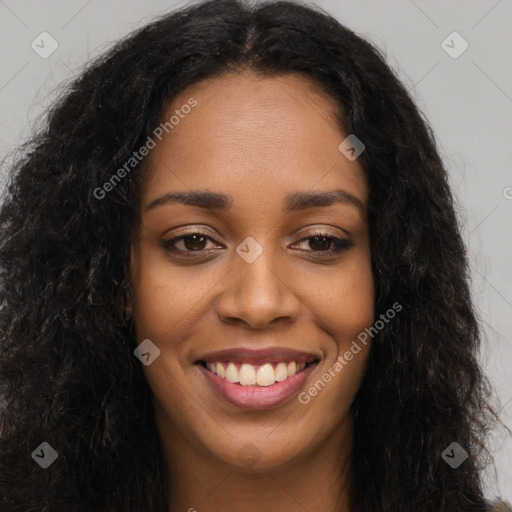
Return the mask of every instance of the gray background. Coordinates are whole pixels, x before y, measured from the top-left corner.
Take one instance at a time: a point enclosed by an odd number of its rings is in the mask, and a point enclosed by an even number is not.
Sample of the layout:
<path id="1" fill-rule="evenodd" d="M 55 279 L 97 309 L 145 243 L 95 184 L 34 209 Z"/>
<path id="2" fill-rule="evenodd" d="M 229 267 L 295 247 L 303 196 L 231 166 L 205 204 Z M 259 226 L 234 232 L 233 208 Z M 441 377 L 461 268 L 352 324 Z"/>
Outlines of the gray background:
<path id="1" fill-rule="evenodd" d="M 512 429 L 512 347 L 510 334 L 512 326 L 512 227 L 512 143 L 512 77 L 509 57 L 512 49 L 512 0 L 441 1 L 409 0 L 380 1 L 318 0 L 313 1 L 354 31 L 373 42 L 386 53 L 389 64 L 397 71 L 433 127 L 449 170 L 451 182 L 459 203 L 464 235 L 470 249 L 474 296 L 485 328 L 485 345 L 480 359 L 497 392 L 503 423 Z M 45 109 L 88 60 L 100 54 L 116 40 L 158 15 L 191 2 L 115 0 L 33 1 L 0 0 L 0 158 L 4 157 L 28 136 Z M 496 432 L 491 442 L 495 463 L 485 473 L 487 497 L 500 496 L 512 502 L 512 437 L 503 425 Z M 44 30 L 58 42 L 58 49 L 46 59 L 41 58 L 30 45 Z M 470 45 L 458 58 L 449 57 L 441 43 L 456 30 Z M 460 41 L 450 38 L 446 41 L 455 51 L 461 48 Z M 0 180 L 5 180 L 5 165 Z"/>

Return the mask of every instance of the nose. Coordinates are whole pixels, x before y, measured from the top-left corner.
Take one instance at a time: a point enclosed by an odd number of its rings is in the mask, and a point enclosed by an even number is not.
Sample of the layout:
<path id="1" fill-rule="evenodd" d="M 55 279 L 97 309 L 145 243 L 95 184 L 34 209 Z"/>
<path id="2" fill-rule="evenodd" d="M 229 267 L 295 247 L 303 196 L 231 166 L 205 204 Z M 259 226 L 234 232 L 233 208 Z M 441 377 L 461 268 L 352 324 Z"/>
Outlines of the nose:
<path id="1" fill-rule="evenodd" d="M 283 322 L 292 322 L 297 320 L 302 302 L 294 290 L 294 284 L 289 272 L 268 257 L 265 250 L 254 262 L 248 263 L 237 256 L 234 266 L 222 281 L 224 286 L 216 305 L 217 317 L 223 322 L 233 324 L 243 324 L 253 329 L 262 329 L 279 320 Z"/>

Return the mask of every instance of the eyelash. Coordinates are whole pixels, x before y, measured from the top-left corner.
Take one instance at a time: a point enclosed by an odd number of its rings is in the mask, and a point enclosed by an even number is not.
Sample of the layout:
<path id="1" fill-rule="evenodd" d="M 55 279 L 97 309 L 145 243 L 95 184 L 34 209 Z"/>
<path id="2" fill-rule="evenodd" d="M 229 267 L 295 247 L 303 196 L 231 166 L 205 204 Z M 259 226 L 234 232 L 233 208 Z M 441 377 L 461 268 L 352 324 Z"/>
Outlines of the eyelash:
<path id="1" fill-rule="evenodd" d="M 318 232 L 303 238 L 296 243 L 299 243 L 310 240 L 314 238 L 325 238 L 331 241 L 335 248 L 327 251 L 316 251 L 312 250 L 307 252 L 312 253 L 321 257 L 328 257 L 353 247 L 353 242 L 347 239 L 335 237 L 326 233 Z M 163 241 L 162 243 L 162 247 L 166 252 L 178 254 L 180 256 L 188 257 L 202 255 L 203 255 L 212 251 L 200 250 L 196 251 L 177 249 L 175 248 L 175 244 L 180 241 L 198 235 L 204 237 L 210 241 L 214 241 L 213 239 L 204 233 L 197 231 L 185 235 L 181 235 L 172 239 Z"/>

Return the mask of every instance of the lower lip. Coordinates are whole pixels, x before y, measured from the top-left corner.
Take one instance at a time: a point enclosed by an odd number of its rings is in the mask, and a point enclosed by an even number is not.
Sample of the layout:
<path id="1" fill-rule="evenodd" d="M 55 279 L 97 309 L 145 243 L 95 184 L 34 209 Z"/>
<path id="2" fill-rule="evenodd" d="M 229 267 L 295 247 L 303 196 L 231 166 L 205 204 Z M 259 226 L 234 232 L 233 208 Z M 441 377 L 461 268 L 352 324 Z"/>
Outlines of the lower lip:
<path id="1" fill-rule="evenodd" d="M 311 364 L 301 371 L 293 376 L 269 386 L 243 386 L 236 383 L 232 383 L 226 379 L 222 378 L 206 369 L 205 367 L 198 363 L 197 366 L 217 393 L 230 403 L 240 408 L 253 409 L 264 409 L 274 407 L 280 405 L 285 402 L 298 392 L 308 377 L 316 367 L 318 363 Z"/>

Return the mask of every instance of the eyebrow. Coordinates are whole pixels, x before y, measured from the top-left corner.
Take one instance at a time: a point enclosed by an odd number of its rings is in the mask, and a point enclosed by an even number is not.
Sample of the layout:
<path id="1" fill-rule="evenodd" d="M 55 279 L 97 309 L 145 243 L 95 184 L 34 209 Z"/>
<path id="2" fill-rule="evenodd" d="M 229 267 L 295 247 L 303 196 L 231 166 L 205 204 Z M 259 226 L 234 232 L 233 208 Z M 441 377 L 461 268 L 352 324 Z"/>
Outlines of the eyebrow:
<path id="1" fill-rule="evenodd" d="M 339 189 L 330 191 L 298 192 L 286 196 L 283 210 L 287 213 L 315 207 L 327 207 L 336 204 L 345 204 L 354 206 L 364 211 L 363 203 L 354 195 L 344 190 Z M 174 203 L 178 203 L 210 210 L 227 210 L 231 209 L 233 202 L 233 198 L 228 195 L 209 191 L 197 190 L 192 191 L 182 191 L 170 192 L 150 202 L 145 209 L 146 212 L 159 206 Z"/>

